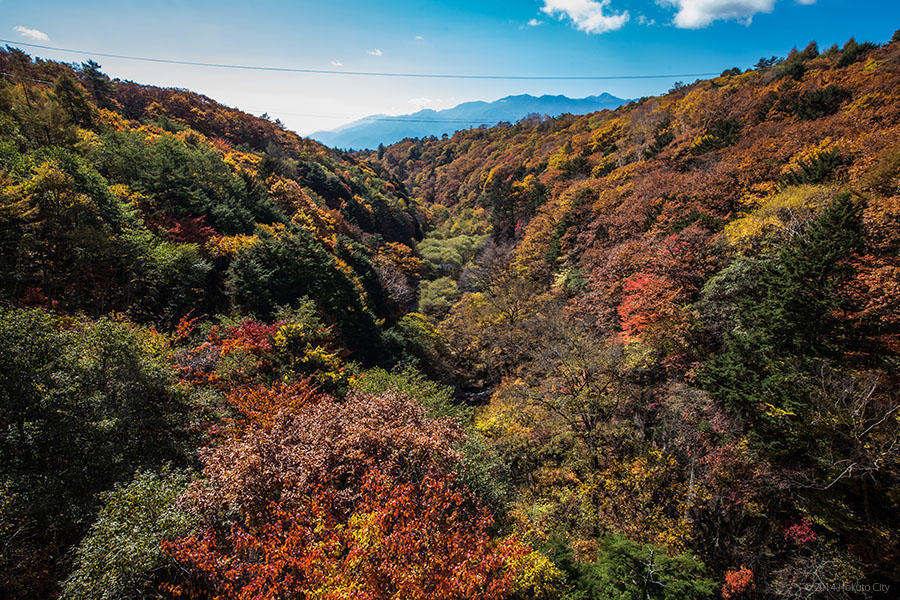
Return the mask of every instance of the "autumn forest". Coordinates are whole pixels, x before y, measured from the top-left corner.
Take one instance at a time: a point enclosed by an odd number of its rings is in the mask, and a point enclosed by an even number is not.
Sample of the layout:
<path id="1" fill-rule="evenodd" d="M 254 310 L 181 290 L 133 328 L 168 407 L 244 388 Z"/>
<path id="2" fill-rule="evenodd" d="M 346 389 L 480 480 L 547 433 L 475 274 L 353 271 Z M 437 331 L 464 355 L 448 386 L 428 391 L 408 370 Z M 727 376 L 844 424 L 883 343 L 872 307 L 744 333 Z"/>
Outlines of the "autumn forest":
<path id="1" fill-rule="evenodd" d="M 890 43 L 850 41 L 830 48 L 802 44 L 788 53 L 590 115 L 524 119 L 360 151 L 331 149 L 290 132 L 280 121 L 251 115 L 190 91 L 110 78 L 94 61 L 74 64 L 40 60 L 7 45 L 0 58 L 0 597 L 28 599 L 343 600 L 670 600 L 861 597 L 847 585 L 900 586 L 900 31 Z"/>

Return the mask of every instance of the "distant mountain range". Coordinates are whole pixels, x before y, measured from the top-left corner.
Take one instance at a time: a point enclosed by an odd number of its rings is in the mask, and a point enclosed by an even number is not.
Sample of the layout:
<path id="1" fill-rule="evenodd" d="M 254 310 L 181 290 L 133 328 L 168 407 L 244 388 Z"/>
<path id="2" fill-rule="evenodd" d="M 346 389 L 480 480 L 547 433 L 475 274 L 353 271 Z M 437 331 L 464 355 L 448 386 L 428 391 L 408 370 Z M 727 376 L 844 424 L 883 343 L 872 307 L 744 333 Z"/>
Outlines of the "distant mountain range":
<path id="1" fill-rule="evenodd" d="M 419 137 L 436 136 L 482 125 L 495 125 L 500 122 L 514 122 L 532 113 L 553 116 L 569 113 L 579 115 L 606 109 L 614 109 L 629 101 L 604 93 L 599 95 L 576 99 L 560 95 L 545 95 L 538 97 L 526 94 L 506 97 L 492 102 L 476 101 L 463 103 L 449 109 L 441 110 L 425 109 L 411 114 L 398 116 L 372 115 L 329 131 L 319 131 L 308 136 L 326 145 L 337 148 L 372 149 L 382 143 L 387 145 L 409 137 Z"/>

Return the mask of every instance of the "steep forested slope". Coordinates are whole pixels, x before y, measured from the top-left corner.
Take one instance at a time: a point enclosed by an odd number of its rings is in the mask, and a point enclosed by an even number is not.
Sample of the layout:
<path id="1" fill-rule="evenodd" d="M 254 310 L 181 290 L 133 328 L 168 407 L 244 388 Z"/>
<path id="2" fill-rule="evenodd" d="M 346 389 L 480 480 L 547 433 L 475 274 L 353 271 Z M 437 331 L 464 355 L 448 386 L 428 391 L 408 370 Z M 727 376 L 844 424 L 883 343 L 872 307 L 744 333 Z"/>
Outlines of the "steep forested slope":
<path id="1" fill-rule="evenodd" d="M 299 386 L 345 395 L 348 383 L 345 361 L 360 365 L 394 364 L 405 352 L 405 339 L 397 324 L 412 296 L 410 281 L 417 264 L 411 248 L 421 235 L 422 215 L 398 183 L 380 178 L 362 162 L 285 131 L 280 125 L 231 109 L 190 92 L 109 80 L 94 63 L 75 66 L 32 59 L 15 48 L 0 52 L 0 320 L 2 442 L 0 450 L 1 593 L 5 597 L 49 597 L 72 567 L 74 546 L 96 520 L 103 494 L 137 479 L 118 493 L 123 505 L 106 507 L 107 514 L 129 517 L 129 502 L 151 512 L 192 476 L 183 470 L 199 466 L 197 449 L 218 444 L 217 428 L 234 420 L 236 407 L 224 395 L 252 385 L 285 386 L 280 401 L 291 403 Z M 136 529 L 121 559 L 138 573 L 102 554 L 90 579 L 73 579 L 67 593 L 84 596 L 157 593 L 162 537 L 147 543 Z M 160 527 L 180 527 L 190 521 L 177 515 Z M 273 417 L 281 405 L 272 399 Z"/>
<path id="2" fill-rule="evenodd" d="M 785 593 L 817 574 L 826 582 L 897 577 L 898 392 L 900 193 L 900 42 L 880 47 L 852 42 L 819 54 L 815 44 L 744 72 L 736 69 L 612 111 L 461 132 L 446 140 L 407 140 L 366 156 L 428 205 L 438 227 L 419 244 L 429 280 L 420 286 L 420 308 L 434 320 L 442 346 L 434 354 L 459 383 L 485 391 L 491 400 L 478 414 L 476 427 L 501 451 L 516 491 L 510 514 L 519 527 L 539 539 L 568 538 L 578 555 L 595 556 L 602 534 L 624 533 L 633 540 L 693 551 L 735 586 L 762 594 Z"/>
<path id="3" fill-rule="evenodd" d="M 27 598 L 211 598 L 528 599 L 842 597 L 863 584 L 896 585 L 900 535 L 900 383 L 897 376 L 900 340 L 900 39 L 883 46 L 851 43 L 820 53 L 815 46 L 609 111 L 461 132 L 448 139 L 407 140 L 374 152 L 342 154 L 197 94 L 108 79 L 93 62 L 78 66 L 35 60 L 11 48 L 0 56 L 0 595 Z"/>
<path id="4" fill-rule="evenodd" d="M 408 248 L 420 235 L 421 215 L 397 184 L 379 178 L 365 165 L 284 130 L 279 124 L 256 118 L 188 92 L 110 81 L 91 64 L 77 70 L 54 62 L 34 62 L 16 50 L 1 53 L 3 129 L 2 163 L 4 196 L 3 293 L 9 300 L 98 314 L 120 310 L 141 321 L 171 326 L 188 313 L 217 312 L 230 306 L 268 316 L 306 294 L 314 298 L 348 336 L 377 336 L 374 319 L 396 316 L 403 306 L 385 293 L 381 279 L 402 277 L 391 257 L 399 243 Z M 322 289 L 330 288 L 336 298 L 326 301 Z M 370 349 L 371 338 L 357 349 Z"/>

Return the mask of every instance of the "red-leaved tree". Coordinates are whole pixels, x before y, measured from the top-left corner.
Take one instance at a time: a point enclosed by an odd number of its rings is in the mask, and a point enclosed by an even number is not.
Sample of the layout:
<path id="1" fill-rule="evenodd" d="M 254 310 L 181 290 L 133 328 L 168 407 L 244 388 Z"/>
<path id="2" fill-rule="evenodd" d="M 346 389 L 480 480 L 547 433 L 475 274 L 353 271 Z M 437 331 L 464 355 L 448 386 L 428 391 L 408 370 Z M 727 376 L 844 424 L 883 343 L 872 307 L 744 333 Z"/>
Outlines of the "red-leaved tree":
<path id="1" fill-rule="evenodd" d="M 168 588 L 174 595 L 263 600 L 282 598 L 362 599 L 423 599 L 504 598 L 515 585 L 521 558 L 531 551 L 514 538 L 492 538 L 493 518 L 457 476 L 462 458 L 456 449 L 463 434 L 450 420 L 429 418 L 419 403 L 395 392 L 376 396 L 353 394 L 343 401 L 302 392 L 300 383 L 280 391 L 315 402 L 274 402 L 268 393 L 262 402 L 248 401 L 255 409 L 264 405 L 281 407 L 271 419 L 252 418 L 242 434 L 203 454 L 205 481 L 194 484 L 182 502 L 200 517 L 201 525 L 191 536 L 163 543 L 166 551 L 186 570 L 187 579 Z"/>

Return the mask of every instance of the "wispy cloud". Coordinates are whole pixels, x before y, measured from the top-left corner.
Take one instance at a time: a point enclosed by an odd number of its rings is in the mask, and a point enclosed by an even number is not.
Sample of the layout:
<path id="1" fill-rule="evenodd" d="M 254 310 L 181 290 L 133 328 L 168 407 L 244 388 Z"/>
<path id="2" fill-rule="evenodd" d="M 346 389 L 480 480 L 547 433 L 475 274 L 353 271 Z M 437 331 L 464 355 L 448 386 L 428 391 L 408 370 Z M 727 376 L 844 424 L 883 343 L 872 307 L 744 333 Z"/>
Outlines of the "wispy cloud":
<path id="1" fill-rule="evenodd" d="M 339 60 L 332 60 L 331 63 L 331 65 L 335 67 L 339 67 L 343 66 L 343 63 Z"/>
<path id="2" fill-rule="evenodd" d="M 427 97 L 418 97 L 416 98 L 412 98 L 408 100 L 408 104 L 412 105 L 417 110 L 421 110 L 435 104 L 436 102 L 435 100 Z"/>
<path id="3" fill-rule="evenodd" d="M 372 56 L 381 56 L 383 55 L 383 51 L 379 48 L 375 48 L 375 49 L 370 50 L 369 49 L 368 54 Z"/>
<path id="4" fill-rule="evenodd" d="M 718 20 L 734 20 L 749 26 L 755 14 L 762 13 L 771 13 L 774 7 L 775 0 L 664 0 L 662 3 L 677 7 L 677 11 L 673 21 L 677 28 L 696 29 L 703 28 Z M 814 3 L 816 0 L 797 0 L 801 3 Z"/>
<path id="5" fill-rule="evenodd" d="M 458 103 L 457 99 L 454 97 L 444 97 L 440 98 L 430 97 L 418 97 L 407 100 L 407 104 L 413 107 L 417 111 L 425 109 L 431 109 L 437 111 L 453 107 Z M 407 109 L 399 109 L 402 110 L 409 110 Z"/>
<path id="6" fill-rule="evenodd" d="M 797 4 L 804 5 L 812 5 L 816 4 L 817 0 L 796 0 Z"/>
<path id="7" fill-rule="evenodd" d="M 653 26 L 656 22 L 654 18 L 649 18 L 644 15 L 639 15 L 637 20 L 638 24 L 645 26 Z"/>
<path id="8" fill-rule="evenodd" d="M 544 22 L 536 18 L 533 18 L 526 23 L 530 27 L 535 27 L 540 26 Z"/>
<path id="9" fill-rule="evenodd" d="M 543 0 L 541 11 L 550 16 L 562 19 L 567 17 L 578 30 L 591 34 L 600 34 L 620 29 L 629 21 L 629 14 L 627 10 L 620 13 L 608 12 L 610 0 Z"/>
<path id="10" fill-rule="evenodd" d="M 21 25 L 17 25 L 12 29 L 24 37 L 40 41 L 49 41 L 50 39 L 49 35 L 37 29 L 29 28 Z"/>
<path id="11" fill-rule="evenodd" d="M 416 35 L 414 39 L 417 41 L 424 41 L 425 38 L 421 35 Z"/>

